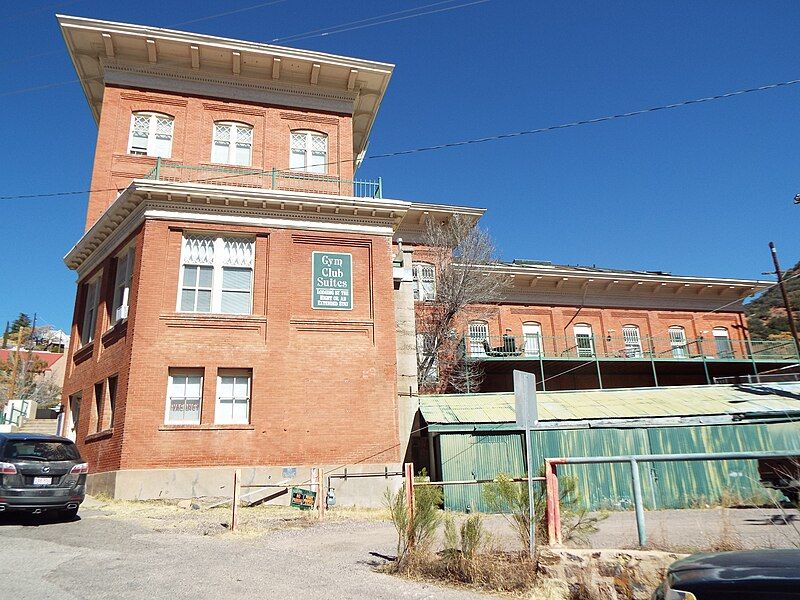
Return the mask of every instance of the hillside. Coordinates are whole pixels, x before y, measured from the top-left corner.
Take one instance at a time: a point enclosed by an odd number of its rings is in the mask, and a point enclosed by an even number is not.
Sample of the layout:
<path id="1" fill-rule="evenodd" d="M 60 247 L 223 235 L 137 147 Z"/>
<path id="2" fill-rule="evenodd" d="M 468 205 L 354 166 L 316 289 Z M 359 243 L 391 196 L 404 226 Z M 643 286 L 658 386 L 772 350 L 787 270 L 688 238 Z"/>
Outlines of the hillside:
<path id="1" fill-rule="evenodd" d="M 789 325 L 780 289 L 776 286 L 770 289 L 753 301 L 745 305 L 750 334 L 753 339 L 765 339 L 785 337 L 789 337 Z M 796 322 L 800 327 L 800 277 L 786 281 L 786 286 Z M 785 271 L 784 276 L 785 280 L 800 272 L 800 261 L 793 267 Z"/>

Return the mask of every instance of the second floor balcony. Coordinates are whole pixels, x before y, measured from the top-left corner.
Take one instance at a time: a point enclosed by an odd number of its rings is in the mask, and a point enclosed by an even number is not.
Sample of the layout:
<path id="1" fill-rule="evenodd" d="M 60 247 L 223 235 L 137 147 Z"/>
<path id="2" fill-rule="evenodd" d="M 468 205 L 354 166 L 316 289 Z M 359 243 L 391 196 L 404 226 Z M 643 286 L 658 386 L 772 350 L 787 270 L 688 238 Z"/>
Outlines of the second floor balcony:
<path id="1" fill-rule="evenodd" d="M 214 185 L 337 195 L 379 199 L 383 197 L 382 180 L 347 180 L 334 175 L 292 170 L 264 170 L 253 168 L 211 164 L 189 165 L 180 162 L 159 158 L 152 170 L 144 176 L 145 179 L 185 183 L 198 183 Z"/>
<path id="2" fill-rule="evenodd" d="M 709 336 L 692 339 L 680 339 L 644 336 L 635 340 L 621 337 L 605 336 L 552 336 L 534 335 L 472 336 L 466 335 L 464 345 L 467 358 L 474 360 L 596 360 L 711 361 L 794 362 L 800 360 L 795 343 L 792 339 L 764 340 L 727 338 Z"/>

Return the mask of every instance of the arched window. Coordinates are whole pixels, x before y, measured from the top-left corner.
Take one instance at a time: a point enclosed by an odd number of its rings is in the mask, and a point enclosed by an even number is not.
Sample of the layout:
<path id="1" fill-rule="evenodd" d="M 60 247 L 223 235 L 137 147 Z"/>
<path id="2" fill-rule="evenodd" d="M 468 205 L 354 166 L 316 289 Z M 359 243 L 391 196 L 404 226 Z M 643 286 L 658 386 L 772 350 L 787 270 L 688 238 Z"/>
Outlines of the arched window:
<path id="1" fill-rule="evenodd" d="M 525 357 L 539 357 L 542 352 L 541 325 L 537 322 L 526 322 L 522 324 L 523 340 L 524 344 L 523 349 Z"/>
<path id="2" fill-rule="evenodd" d="M 327 135 L 321 132 L 302 130 L 292 130 L 290 134 L 290 170 L 323 174 L 327 172 L 328 142 Z"/>
<path id="3" fill-rule="evenodd" d="M 250 166 L 252 159 L 253 127 L 249 125 L 237 122 L 223 121 L 216 121 L 213 126 L 213 136 L 211 156 L 211 161 L 217 163 L 246 166 Z"/>
<path id="4" fill-rule="evenodd" d="M 414 300 L 430 301 L 435 299 L 436 289 L 436 275 L 434 266 L 427 263 L 413 263 L 412 267 L 414 284 Z"/>
<path id="5" fill-rule="evenodd" d="M 721 359 L 730 359 L 734 358 L 734 354 L 728 330 L 724 327 L 715 327 L 712 331 L 717 357 Z"/>
<path id="6" fill-rule="evenodd" d="M 681 326 L 672 326 L 668 329 L 672 353 L 673 358 L 686 358 L 688 355 L 688 347 L 684 328 Z"/>
<path id="7" fill-rule="evenodd" d="M 587 324 L 576 324 L 573 329 L 574 332 L 576 348 L 578 357 L 594 357 L 595 355 L 594 340 L 591 325 Z"/>
<path id="8" fill-rule="evenodd" d="M 133 112 L 131 119 L 128 153 L 136 155 L 153 156 L 164 158 L 171 158 L 174 118 L 168 115 L 152 112 Z"/>
<path id="9" fill-rule="evenodd" d="M 489 346 L 488 341 L 489 334 L 488 327 L 488 323 L 484 321 L 470 321 L 468 329 L 468 334 L 469 352 L 470 356 L 486 356 L 486 348 Z"/>
<path id="10" fill-rule="evenodd" d="M 622 330 L 623 336 L 625 358 L 640 358 L 642 355 L 642 348 L 639 327 L 635 325 L 630 324 L 623 326 Z"/>

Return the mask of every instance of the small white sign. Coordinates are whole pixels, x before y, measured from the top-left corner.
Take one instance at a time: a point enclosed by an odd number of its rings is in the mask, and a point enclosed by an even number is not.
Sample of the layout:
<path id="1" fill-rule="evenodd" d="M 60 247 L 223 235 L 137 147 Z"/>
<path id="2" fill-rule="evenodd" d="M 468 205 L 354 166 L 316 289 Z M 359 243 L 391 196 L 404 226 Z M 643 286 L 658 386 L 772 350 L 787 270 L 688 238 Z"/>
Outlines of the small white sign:
<path id="1" fill-rule="evenodd" d="M 535 375 L 531 373 L 514 370 L 513 375 L 515 398 L 515 402 L 516 424 L 522 429 L 534 427 L 538 424 L 538 412 L 536 398 L 536 386 Z"/>
<path id="2" fill-rule="evenodd" d="M 48 477 L 34 477 L 33 482 L 34 485 L 50 485 L 52 482 L 52 478 Z"/>

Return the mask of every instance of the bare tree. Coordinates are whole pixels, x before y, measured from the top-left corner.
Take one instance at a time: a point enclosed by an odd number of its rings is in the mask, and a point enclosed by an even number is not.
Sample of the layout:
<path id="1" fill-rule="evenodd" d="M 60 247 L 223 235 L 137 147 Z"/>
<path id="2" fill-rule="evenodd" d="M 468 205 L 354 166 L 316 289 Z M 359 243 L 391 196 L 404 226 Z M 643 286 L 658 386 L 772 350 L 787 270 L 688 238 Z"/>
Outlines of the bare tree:
<path id="1" fill-rule="evenodd" d="M 444 391 L 450 389 L 458 391 L 476 390 L 482 378 L 482 371 L 467 360 L 463 332 L 459 332 L 459 327 L 463 327 L 466 313 L 471 318 L 485 318 L 494 313 L 503 291 L 509 285 L 506 276 L 487 273 L 487 267 L 495 261 L 495 249 L 489 234 L 467 217 L 457 214 L 444 223 L 428 220 L 421 259 L 435 268 L 435 289 L 428 295 L 426 303 L 417 313 L 418 351 L 418 383 L 421 391 Z"/>

